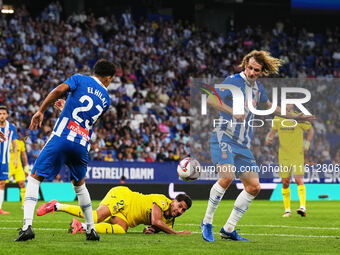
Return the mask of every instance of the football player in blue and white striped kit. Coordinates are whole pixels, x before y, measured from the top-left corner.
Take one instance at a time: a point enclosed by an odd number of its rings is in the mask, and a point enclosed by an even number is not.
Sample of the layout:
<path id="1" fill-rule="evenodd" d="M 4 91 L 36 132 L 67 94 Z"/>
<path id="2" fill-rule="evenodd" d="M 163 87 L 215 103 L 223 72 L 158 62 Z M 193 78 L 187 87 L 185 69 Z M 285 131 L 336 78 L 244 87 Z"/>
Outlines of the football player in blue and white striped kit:
<path id="1" fill-rule="evenodd" d="M 239 241 L 249 241 L 242 237 L 236 232 L 235 227 L 238 221 L 247 210 L 253 200 L 260 191 L 258 168 L 254 157 L 250 149 L 253 133 L 253 129 L 248 123 L 254 118 L 254 114 L 249 110 L 247 95 L 252 95 L 251 101 L 254 110 L 259 103 L 263 103 L 271 110 L 272 104 L 268 99 L 267 94 L 264 88 L 257 80 L 261 75 L 267 76 L 272 73 L 277 73 L 281 64 L 280 60 L 273 57 L 267 52 L 254 50 L 244 57 L 241 66 L 245 69 L 241 73 L 230 76 L 225 79 L 221 84 L 230 84 L 240 89 L 243 94 L 244 102 L 244 115 L 233 115 L 233 99 L 230 89 L 217 88 L 216 90 L 222 101 L 221 105 L 215 104 L 211 97 L 208 98 L 207 103 L 219 111 L 221 125 L 216 125 L 210 141 L 212 158 L 214 165 L 218 166 L 219 172 L 219 179 L 213 186 L 210 191 L 210 195 L 205 216 L 201 224 L 202 234 L 203 239 L 209 242 L 214 242 L 214 237 L 212 229 L 213 216 L 226 190 L 233 180 L 235 175 L 240 178 L 244 186 L 244 190 L 239 195 L 235 201 L 233 209 L 227 221 L 220 231 L 220 235 L 224 238 Z M 315 116 L 306 116 L 287 112 L 286 116 L 291 119 L 308 120 L 312 120 Z M 281 115 L 281 107 L 276 107 L 275 112 Z"/>
<path id="2" fill-rule="evenodd" d="M 85 179 L 88 162 L 88 151 L 90 148 L 90 139 L 94 125 L 97 120 L 110 106 L 110 98 L 107 89 L 115 74 L 115 69 L 114 64 L 106 60 L 98 60 L 94 67 L 93 76 L 89 76 L 77 74 L 72 76 L 58 86 L 48 95 L 32 118 L 30 126 L 30 130 L 40 128 L 44 117 L 44 113 L 51 104 L 68 92 L 68 97 L 61 113 L 55 125 L 52 133 L 36 161 L 33 167 L 31 175 L 28 179 L 24 205 L 24 223 L 18 237 L 15 241 L 24 241 L 32 239 L 35 237 L 32 227 L 33 216 L 35 207 L 38 200 L 38 193 L 40 184 L 44 178 L 53 178 L 58 174 L 62 166 L 65 164 L 69 167 L 71 173 L 71 177 L 75 192 L 78 198 L 78 202 L 83 212 L 87 227 L 86 240 L 99 240 L 99 237 L 95 230 L 90 196 L 85 185 Z"/>
<path id="3" fill-rule="evenodd" d="M 16 140 L 18 137 L 15 126 L 11 123 L 7 121 L 8 115 L 8 110 L 6 106 L 0 106 L 0 214 L 9 214 L 9 212 L 2 210 L 2 205 L 4 198 L 4 190 L 6 182 L 9 177 L 9 170 L 10 152 L 11 144 L 12 144 L 15 157 L 13 164 L 16 168 L 18 164 L 17 161 L 17 145 Z"/>

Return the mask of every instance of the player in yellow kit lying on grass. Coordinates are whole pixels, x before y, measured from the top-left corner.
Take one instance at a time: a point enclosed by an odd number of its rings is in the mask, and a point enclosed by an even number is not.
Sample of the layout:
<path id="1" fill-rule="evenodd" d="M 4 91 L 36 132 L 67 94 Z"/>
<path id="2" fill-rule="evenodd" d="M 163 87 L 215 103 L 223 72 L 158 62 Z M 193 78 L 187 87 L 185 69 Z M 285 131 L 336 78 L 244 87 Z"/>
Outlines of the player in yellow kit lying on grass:
<path id="1" fill-rule="evenodd" d="M 134 227 L 141 224 L 150 225 L 144 229 L 144 233 L 149 234 L 156 233 L 160 231 L 171 234 L 191 234 L 191 231 L 177 231 L 173 230 L 175 218 L 182 215 L 185 211 L 191 207 L 192 202 L 190 197 L 184 194 L 178 194 L 174 200 L 168 199 L 165 195 L 159 194 L 154 194 L 146 195 L 132 191 L 128 188 L 123 186 L 117 186 L 110 190 L 100 204 L 96 211 L 93 211 L 96 233 L 107 233 L 122 234 L 126 233 L 129 227 Z M 81 208 L 75 205 L 62 204 L 55 200 L 53 200 L 40 206 L 37 211 L 37 215 L 41 216 L 51 212 L 65 212 L 78 217 L 84 218 Z M 73 235 L 86 229 L 86 225 L 75 219 L 71 223 L 70 229 Z"/>

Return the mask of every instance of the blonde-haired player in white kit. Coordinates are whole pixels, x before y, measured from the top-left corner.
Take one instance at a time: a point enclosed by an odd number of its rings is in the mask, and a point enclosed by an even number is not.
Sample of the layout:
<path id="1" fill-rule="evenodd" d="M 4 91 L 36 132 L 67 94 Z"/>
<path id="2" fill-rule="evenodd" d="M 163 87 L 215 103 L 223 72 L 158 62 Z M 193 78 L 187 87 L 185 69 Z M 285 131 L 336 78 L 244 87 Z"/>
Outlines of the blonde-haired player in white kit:
<path id="1" fill-rule="evenodd" d="M 211 152 L 214 165 L 220 165 L 222 170 L 218 180 L 211 189 L 206 213 L 201 224 L 202 234 L 203 239 L 209 242 L 214 242 L 214 237 L 212 229 L 213 216 L 225 192 L 233 180 L 235 175 L 240 178 L 244 186 L 244 190 L 239 195 L 236 200 L 232 211 L 227 221 L 220 231 L 220 235 L 224 238 L 239 241 L 249 241 L 242 237 L 236 232 L 235 227 L 239 220 L 247 210 L 253 200 L 260 191 L 258 168 L 254 157 L 250 149 L 252 138 L 252 127 L 248 125 L 249 121 L 253 119 L 254 114 L 249 109 L 247 103 L 245 105 L 245 115 L 233 115 L 232 102 L 233 98 L 230 90 L 217 89 L 217 93 L 221 96 L 222 105 L 215 105 L 213 98 L 209 97 L 207 103 L 219 111 L 220 118 L 228 121 L 228 123 L 237 121 L 243 123 L 244 119 L 246 124 L 236 125 L 221 124 L 215 128 L 211 138 Z M 272 104 L 268 99 L 267 94 L 264 88 L 257 80 L 261 75 L 267 76 L 272 73 L 277 73 L 281 64 L 279 59 L 274 58 L 267 52 L 254 50 L 244 57 L 241 66 L 245 69 L 241 73 L 229 76 L 221 83 L 233 85 L 241 90 L 246 102 L 248 102 L 247 94 L 251 93 L 253 106 L 255 109 L 258 103 L 264 103 L 268 108 L 272 108 Z M 315 116 L 304 116 L 300 114 L 287 113 L 287 117 L 293 119 L 313 119 Z M 281 110 L 278 106 L 275 111 L 280 114 Z M 252 171 L 241 171 L 247 167 Z"/>

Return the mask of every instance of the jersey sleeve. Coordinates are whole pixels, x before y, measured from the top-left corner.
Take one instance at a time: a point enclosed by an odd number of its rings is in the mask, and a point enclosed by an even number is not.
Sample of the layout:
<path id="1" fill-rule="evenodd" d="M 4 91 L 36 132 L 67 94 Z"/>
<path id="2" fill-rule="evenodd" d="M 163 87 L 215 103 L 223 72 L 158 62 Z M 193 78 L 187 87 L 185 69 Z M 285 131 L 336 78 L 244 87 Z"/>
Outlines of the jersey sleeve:
<path id="1" fill-rule="evenodd" d="M 234 75 L 227 77 L 222 83 L 222 84 L 235 86 L 236 87 L 239 89 L 243 83 L 243 79 L 240 77 L 236 77 Z M 220 88 L 222 89 L 216 88 L 216 90 L 223 102 L 224 100 L 225 102 L 226 98 L 231 98 L 233 95 L 230 89 L 228 89 Z"/>
<path id="2" fill-rule="evenodd" d="M 222 99 L 222 101 L 227 97 L 231 96 L 232 94 L 230 90 L 229 89 L 217 88 L 216 87 L 216 91 L 221 99 Z M 224 84 L 235 85 L 232 78 L 228 77 L 221 83 Z"/>
<path id="3" fill-rule="evenodd" d="M 267 103 L 268 101 L 268 96 L 266 91 L 262 85 L 261 83 L 259 86 L 261 88 L 259 89 L 261 94 L 260 95 L 260 103 Z"/>
<path id="4" fill-rule="evenodd" d="M 25 152 L 26 151 L 24 142 L 20 140 L 17 141 L 18 151 L 23 152 Z"/>
<path id="5" fill-rule="evenodd" d="M 104 110 L 101 116 L 106 112 L 108 111 L 111 105 L 111 100 L 109 96 L 107 96 L 107 103 L 108 101 L 107 106 Z"/>
<path id="6" fill-rule="evenodd" d="M 311 123 L 309 122 L 302 122 L 304 123 L 300 123 L 298 124 L 301 129 L 305 131 L 309 130 L 311 127 Z"/>
<path id="7" fill-rule="evenodd" d="M 160 208 L 163 212 L 167 210 L 169 208 L 171 201 L 171 199 L 169 204 L 169 199 L 163 195 L 160 195 L 156 197 L 155 198 L 153 202 L 160 207 Z"/>
<path id="8" fill-rule="evenodd" d="M 70 77 L 65 81 L 63 82 L 70 86 L 70 91 L 74 91 L 78 86 L 80 77 L 82 76 L 78 74 L 74 74 L 76 75 L 73 75 Z"/>

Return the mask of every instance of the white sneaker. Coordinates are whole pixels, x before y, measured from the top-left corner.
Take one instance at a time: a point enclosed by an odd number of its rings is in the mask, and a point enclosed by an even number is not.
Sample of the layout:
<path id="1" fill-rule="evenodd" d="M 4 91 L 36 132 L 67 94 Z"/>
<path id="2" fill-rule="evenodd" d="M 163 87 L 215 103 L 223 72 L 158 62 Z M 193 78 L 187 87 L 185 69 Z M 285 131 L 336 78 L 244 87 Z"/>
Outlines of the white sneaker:
<path id="1" fill-rule="evenodd" d="M 301 217 L 306 217 L 306 209 L 302 208 L 300 208 L 297 210 L 297 214 L 301 215 Z"/>
<path id="2" fill-rule="evenodd" d="M 286 212 L 281 216 L 284 217 L 291 217 L 291 215 L 292 217 L 291 212 Z"/>

